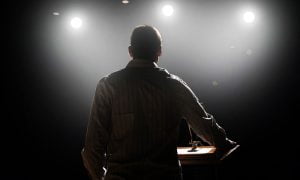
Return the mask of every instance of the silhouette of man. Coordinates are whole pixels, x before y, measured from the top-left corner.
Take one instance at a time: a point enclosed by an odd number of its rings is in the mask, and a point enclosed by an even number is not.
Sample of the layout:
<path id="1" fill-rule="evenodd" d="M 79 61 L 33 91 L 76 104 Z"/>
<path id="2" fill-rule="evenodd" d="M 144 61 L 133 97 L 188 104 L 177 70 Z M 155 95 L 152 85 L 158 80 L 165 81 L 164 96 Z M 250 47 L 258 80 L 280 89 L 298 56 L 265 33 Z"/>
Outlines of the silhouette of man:
<path id="1" fill-rule="evenodd" d="M 98 84 L 96 90 L 87 129 L 85 144 L 82 154 L 84 164 L 92 179 L 119 180 L 129 180 L 140 179 L 148 180 L 158 179 L 177 180 L 181 179 L 181 170 L 177 155 L 177 142 L 179 131 L 179 126 L 181 119 L 185 119 L 197 135 L 204 141 L 221 149 L 227 149 L 232 147 L 234 142 L 226 138 L 225 131 L 216 122 L 212 115 L 208 114 L 199 102 L 195 95 L 185 82 L 175 75 L 171 74 L 165 69 L 158 67 L 157 63 L 161 54 L 161 36 L 159 32 L 156 28 L 145 25 L 139 25 L 133 31 L 131 37 L 131 44 L 128 49 L 132 59 L 125 68 L 111 74 L 101 79 Z"/>

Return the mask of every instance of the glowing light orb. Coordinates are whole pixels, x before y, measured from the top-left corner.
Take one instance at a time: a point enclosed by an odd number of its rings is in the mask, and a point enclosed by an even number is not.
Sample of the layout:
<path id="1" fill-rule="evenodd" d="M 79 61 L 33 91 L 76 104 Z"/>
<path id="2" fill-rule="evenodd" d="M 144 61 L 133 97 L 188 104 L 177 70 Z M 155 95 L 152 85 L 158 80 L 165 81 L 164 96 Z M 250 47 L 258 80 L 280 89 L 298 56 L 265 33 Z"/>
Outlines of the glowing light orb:
<path id="1" fill-rule="evenodd" d="M 243 16 L 244 21 L 247 23 L 253 23 L 255 19 L 255 16 L 253 12 L 245 12 Z"/>
<path id="2" fill-rule="evenodd" d="M 123 5 L 124 4 L 128 4 L 129 2 L 129 0 L 122 0 Z"/>
<path id="3" fill-rule="evenodd" d="M 163 5 L 162 12 L 165 16 L 171 16 L 173 14 L 174 10 L 172 6 L 170 5 L 165 5 L 164 7 Z"/>
<path id="4" fill-rule="evenodd" d="M 71 21 L 70 23 L 73 28 L 76 29 L 80 28 L 82 25 L 82 20 L 80 18 L 76 17 L 74 17 Z"/>
<path id="5" fill-rule="evenodd" d="M 59 16 L 61 14 L 58 12 L 53 12 L 52 14 L 55 16 Z"/>

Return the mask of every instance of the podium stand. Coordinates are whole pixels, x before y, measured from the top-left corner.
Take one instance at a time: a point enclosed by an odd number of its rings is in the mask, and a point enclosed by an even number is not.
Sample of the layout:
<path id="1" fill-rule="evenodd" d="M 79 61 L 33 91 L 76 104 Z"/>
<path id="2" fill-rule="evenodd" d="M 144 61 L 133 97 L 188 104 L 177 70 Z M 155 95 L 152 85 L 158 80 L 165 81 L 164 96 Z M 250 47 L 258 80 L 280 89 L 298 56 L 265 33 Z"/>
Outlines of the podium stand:
<path id="1" fill-rule="evenodd" d="M 237 149 L 240 145 L 237 145 L 220 156 L 219 153 L 217 157 L 217 149 L 213 146 L 202 146 L 205 144 L 201 140 L 191 129 L 184 119 L 182 119 L 180 127 L 179 143 L 177 149 L 178 158 L 180 162 L 182 167 L 183 179 L 186 180 L 205 180 L 218 179 L 218 169 L 224 159 Z M 201 144 L 201 146 L 197 145 Z"/>
<path id="2" fill-rule="evenodd" d="M 237 145 L 231 149 L 227 152 L 222 155 L 222 157 L 217 157 L 216 150 L 217 149 L 213 146 L 198 146 L 192 150 L 192 147 L 178 147 L 177 150 L 178 158 L 180 161 L 182 167 L 183 179 L 186 180 L 193 180 L 200 179 L 205 180 L 218 179 L 218 167 L 221 163 L 223 159 L 230 155 L 233 152 L 240 146 L 238 145 Z"/>
<path id="3" fill-rule="evenodd" d="M 212 165 L 220 163 L 220 160 L 217 160 L 216 153 L 216 148 L 213 146 L 199 146 L 193 151 L 191 151 L 191 147 L 178 147 L 177 150 L 178 157 L 180 161 L 181 165 L 207 165 L 211 164 Z"/>

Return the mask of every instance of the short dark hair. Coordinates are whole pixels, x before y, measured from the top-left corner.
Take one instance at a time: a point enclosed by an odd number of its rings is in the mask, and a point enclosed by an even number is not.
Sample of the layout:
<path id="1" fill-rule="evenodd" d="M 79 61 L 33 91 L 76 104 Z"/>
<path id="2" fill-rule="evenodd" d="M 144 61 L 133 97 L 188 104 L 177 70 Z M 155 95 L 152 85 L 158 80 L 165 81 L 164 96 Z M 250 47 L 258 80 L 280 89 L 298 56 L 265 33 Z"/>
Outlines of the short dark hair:
<path id="1" fill-rule="evenodd" d="M 136 27 L 135 28 L 131 35 L 131 46 L 132 54 L 133 58 L 138 58 L 142 59 L 153 60 L 160 49 L 161 47 L 161 40 L 162 42 L 161 36 L 158 30 L 155 28 L 151 26 L 147 25 L 140 25 Z"/>

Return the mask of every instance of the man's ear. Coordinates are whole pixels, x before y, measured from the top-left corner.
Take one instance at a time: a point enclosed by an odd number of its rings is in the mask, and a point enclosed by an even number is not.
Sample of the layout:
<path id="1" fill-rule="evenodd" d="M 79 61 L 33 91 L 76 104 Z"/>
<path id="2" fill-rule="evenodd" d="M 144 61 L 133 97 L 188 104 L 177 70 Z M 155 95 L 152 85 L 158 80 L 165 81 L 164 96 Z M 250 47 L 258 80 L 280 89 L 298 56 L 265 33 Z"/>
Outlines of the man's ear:
<path id="1" fill-rule="evenodd" d="M 132 57 L 133 59 L 132 47 L 130 46 L 129 45 L 128 50 L 130 57 Z"/>
<path id="2" fill-rule="evenodd" d="M 162 52 L 162 50 L 161 46 L 160 46 L 157 52 L 157 57 L 161 56 Z"/>

